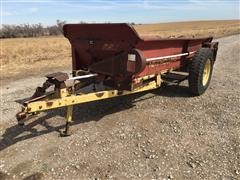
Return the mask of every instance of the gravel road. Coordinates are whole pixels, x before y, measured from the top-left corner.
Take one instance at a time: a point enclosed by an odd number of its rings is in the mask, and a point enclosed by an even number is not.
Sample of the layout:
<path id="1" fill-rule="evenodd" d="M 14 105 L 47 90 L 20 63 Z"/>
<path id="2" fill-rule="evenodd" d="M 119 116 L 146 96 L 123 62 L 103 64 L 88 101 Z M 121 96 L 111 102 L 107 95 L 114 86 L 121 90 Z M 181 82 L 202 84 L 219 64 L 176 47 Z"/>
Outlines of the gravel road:
<path id="1" fill-rule="evenodd" d="M 40 85 L 45 78 L 37 77 L 27 78 L 4 84 L 1 89 L 0 150 L 0 179 L 126 179 L 240 179 L 240 80 L 240 35 L 235 35 L 218 39 L 220 45 L 212 79 L 209 89 L 201 97 L 191 97 L 188 92 L 187 83 L 183 83 L 179 86 L 170 85 L 150 92 L 74 106 L 74 123 L 72 127 L 73 135 L 65 138 L 59 137 L 59 132 L 64 126 L 65 109 L 53 110 L 43 114 L 27 123 L 24 127 L 16 126 L 15 113 L 20 110 L 20 106 L 17 102 L 32 95 L 36 86 Z"/>

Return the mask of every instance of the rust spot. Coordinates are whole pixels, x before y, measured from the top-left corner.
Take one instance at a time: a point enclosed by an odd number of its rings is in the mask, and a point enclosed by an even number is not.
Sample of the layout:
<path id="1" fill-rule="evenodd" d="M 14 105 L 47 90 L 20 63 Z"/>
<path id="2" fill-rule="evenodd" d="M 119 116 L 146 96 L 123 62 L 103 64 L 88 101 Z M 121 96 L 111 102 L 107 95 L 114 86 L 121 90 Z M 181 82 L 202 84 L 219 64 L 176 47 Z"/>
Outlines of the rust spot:
<path id="1" fill-rule="evenodd" d="M 42 106 L 39 106 L 39 109 L 42 109 Z"/>
<path id="2" fill-rule="evenodd" d="M 102 92 L 100 93 L 96 93 L 97 98 L 98 97 L 101 97 L 105 94 Z"/>
<path id="3" fill-rule="evenodd" d="M 47 102 L 46 105 L 48 106 L 52 106 L 53 104 L 53 102 Z"/>
<path id="4" fill-rule="evenodd" d="M 123 94 L 123 91 L 117 91 L 119 92 L 116 94 L 121 95 Z"/>

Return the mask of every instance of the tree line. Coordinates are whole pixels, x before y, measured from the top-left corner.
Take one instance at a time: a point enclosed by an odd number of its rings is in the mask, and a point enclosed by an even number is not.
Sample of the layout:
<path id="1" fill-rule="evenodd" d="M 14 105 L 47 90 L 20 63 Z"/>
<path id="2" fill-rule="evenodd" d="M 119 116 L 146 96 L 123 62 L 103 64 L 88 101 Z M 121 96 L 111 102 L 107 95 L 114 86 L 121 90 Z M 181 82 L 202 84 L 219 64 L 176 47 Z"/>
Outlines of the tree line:
<path id="1" fill-rule="evenodd" d="M 29 24 L 13 25 L 9 25 L 3 24 L 0 30 L 0 38 L 8 38 L 27 37 L 34 37 L 60 35 L 63 33 L 63 25 L 66 24 L 66 21 L 57 20 L 56 25 L 49 26 L 45 27 L 43 27 L 43 25 L 39 23 L 37 24 Z"/>
<path id="2" fill-rule="evenodd" d="M 66 25 L 66 21 L 57 20 L 55 25 L 44 27 L 41 23 L 35 24 L 29 24 L 13 25 L 9 25 L 3 24 L 1 28 L 0 29 L 0 38 L 9 38 L 28 37 L 32 37 L 49 36 L 53 36 L 62 35 L 63 33 L 63 27 L 65 23 Z M 87 22 L 82 21 L 78 22 L 81 24 L 85 24 Z M 134 21 L 128 24 L 135 25 Z M 105 22 L 108 23 L 112 23 L 110 22 Z"/>

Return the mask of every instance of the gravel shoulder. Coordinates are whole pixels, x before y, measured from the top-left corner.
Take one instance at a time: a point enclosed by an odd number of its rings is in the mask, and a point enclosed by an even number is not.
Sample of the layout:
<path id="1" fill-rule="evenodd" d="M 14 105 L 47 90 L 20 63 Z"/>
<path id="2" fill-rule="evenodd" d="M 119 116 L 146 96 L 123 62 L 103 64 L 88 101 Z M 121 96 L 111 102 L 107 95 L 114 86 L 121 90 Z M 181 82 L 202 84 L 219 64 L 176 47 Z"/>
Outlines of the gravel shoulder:
<path id="1" fill-rule="evenodd" d="M 40 117 L 33 119 L 23 127 L 16 126 L 15 113 L 21 109 L 18 102 L 32 95 L 35 88 L 43 82 L 44 78 L 37 76 L 22 79 L 6 83 L 1 87 L 0 146 L 0 179 L 98 179 L 197 179 L 240 179 L 240 65 L 240 35 L 236 35 L 218 39 L 220 45 L 211 83 L 206 93 L 199 97 L 190 97 L 188 91 L 186 82 L 178 86 L 171 85 L 145 93 L 74 106 L 74 123 L 71 127 L 74 135 L 65 138 L 59 137 L 59 132 L 65 125 L 64 117 L 66 112 L 64 108 L 43 113 Z"/>

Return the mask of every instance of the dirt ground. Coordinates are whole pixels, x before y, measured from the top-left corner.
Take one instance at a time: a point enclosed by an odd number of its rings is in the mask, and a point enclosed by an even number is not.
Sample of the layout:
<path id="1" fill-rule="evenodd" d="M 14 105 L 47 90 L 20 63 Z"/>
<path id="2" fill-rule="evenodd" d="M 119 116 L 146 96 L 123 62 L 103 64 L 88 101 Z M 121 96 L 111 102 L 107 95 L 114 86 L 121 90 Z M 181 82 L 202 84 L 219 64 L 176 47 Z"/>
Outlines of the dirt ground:
<path id="1" fill-rule="evenodd" d="M 169 85 L 150 92 L 74 106 L 74 123 L 71 127 L 73 135 L 63 138 L 59 136 L 59 132 L 64 126 L 65 109 L 55 110 L 44 113 L 39 117 L 32 120 L 23 127 L 16 125 L 15 114 L 20 108 L 18 102 L 32 94 L 36 86 L 43 82 L 45 78 L 34 76 L 10 82 L 2 86 L 0 133 L 0 179 L 240 179 L 240 80 L 240 35 L 235 35 L 218 39 L 220 45 L 212 79 L 209 89 L 201 97 L 193 97 L 189 95 L 186 81 L 179 86 Z"/>

